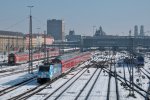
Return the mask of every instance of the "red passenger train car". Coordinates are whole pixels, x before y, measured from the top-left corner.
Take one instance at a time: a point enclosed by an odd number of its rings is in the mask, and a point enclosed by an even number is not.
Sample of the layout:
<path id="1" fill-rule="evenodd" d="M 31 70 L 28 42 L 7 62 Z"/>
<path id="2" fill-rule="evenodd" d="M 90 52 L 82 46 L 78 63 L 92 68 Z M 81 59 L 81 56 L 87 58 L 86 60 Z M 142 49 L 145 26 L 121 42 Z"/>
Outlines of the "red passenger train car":
<path id="1" fill-rule="evenodd" d="M 12 53 L 8 55 L 8 64 L 11 65 L 19 64 L 28 62 L 29 60 L 29 54 L 27 51 L 26 53 L 24 52 L 22 53 Z M 56 49 L 52 48 L 54 49 L 49 49 L 48 52 L 48 57 L 54 57 L 59 55 L 60 53 L 59 54 L 59 49 Z M 33 53 L 32 58 L 33 56 L 33 60 L 36 60 L 44 58 L 44 52 L 35 52 L 37 53 Z"/>
<path id="2" fill-rule="evenodd" d="M 90 52 L 85 52 L 83 53 L 76 53 L 64 55 L 63 56 L 59 56 L 56 58 L 55 59 L 59 60 L 61 62 L 62 66 L 62 73 L 68 70 L 69 69 L 73 68 L 74 66 L 79 64 L 80 63 L 84 61 L 87 61 L 89 58 L 90 60 L 91 54 Z"/>
<path id="3" fill-rule="evenodd" d="M 60 56 L 56 57 L 56 58 L 51 60 L 51 62 L 47 63 L 49 62 L 42 64 L 44 65 L 40 65 L 38 70 L 37 81 L 39 83 L 44 83 L 46 81 L 51 81 L 56 78 L 58 78 L 62 74 L 68 71 L 76 66 L 80 63 L 84 61 L 86 61 L 91 58 L 92 54 L 89 52 L 86 52 L 82 53 L 77 53 L 67 54 Z"/>

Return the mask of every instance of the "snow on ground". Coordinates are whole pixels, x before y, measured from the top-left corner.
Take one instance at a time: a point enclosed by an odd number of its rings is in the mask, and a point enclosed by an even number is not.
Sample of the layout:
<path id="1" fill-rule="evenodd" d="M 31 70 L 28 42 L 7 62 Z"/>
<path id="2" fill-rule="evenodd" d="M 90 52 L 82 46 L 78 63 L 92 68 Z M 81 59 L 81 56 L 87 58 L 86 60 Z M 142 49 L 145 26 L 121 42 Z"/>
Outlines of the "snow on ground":
<path id="1" fill-rule="evenodd" d="M 2 66 L 0 69 L 0 75 L 8 74 L 14 72 L 12 73 L 20 71 L 28 70 L 28 63 L 26 64 L 24 64 L 12 66 Z M 34 61 L 33 64 L 33 68 L 36 68 L 38 64 L 39 65 L 40 65 L 42 61 Z"/>
<path id="2" fill-rule="evenodd" d="M 30 78 L 34 76 L 36 76 L 37 72 L 36 70 L 33 74 L 30 74 L 27 72 L 17 74 L 2 78 L 0 78 L 0 90 L 4 89 L 5 88 L 9 87 L 21 82 Z"/>
<path id="3" fill-rule="evenodd" d="M 106 100 L 107 96 L 107 92 L 109 76 L 107 73 L 105 73 L 102 71 L 95 84 L 88 99 L 89 100 Z M 90 73 L 86 73 L 75 82 L 74 85 L 69 88 L 59 99 L 60 100 L 73 100 L 76 96 L 77 94 L 88 80 L 92 74 L 96 69 L 97 68 L 90 68 Z M 31 100 L 42 100 L 43 97 L 46 97 L 54 91 L 77 73 L 80 69 L 81 68 L 77 69 L 65 77 L 59 79 L 46 88 L 30 98 L 28 99 Z M 7 87 L 11 86 L 36 75 L 36 71 L 34 74 L 29 74 L 26 72 L 22 73 L 20 73 L 16 75 L 8 76 L 9 77 L 0 78 L 0 90 L 1 90 Z M 135 94 L 136 98 L 130 97 L 128 97 L 129 93 L 129 91 L 127 90 L 122 86 L 120 81 L 118 81 L 118 85 L 119 95 L 120 100 L 144 100 L 144 98 L 142 96 L 135 92 Z M 36 80 L 20 88 L 15 90 L 16 91 L 11 92 L 8 94 L 0 97 L 0 100 L 5 100 L 20 93 L 20 91 L 26 91 L 26 90 L 37 86 L 37 84 Z M 93 77 L 83 92 L 78 99 L 81 100 L 83 100 L 87 94 L 90 89 L 100 70 L 100 68 Z M 113 77 L 111 78 L 110 91 L 110 100 L 116 100 L 116 87 L 115 78 Z M 96 52 L 95 55 L 97 54 L 101 54 L 96 56 L 93 55 L 93 56 L 92 60 L 99 61 L 101 61 L 105 59 L 109 59 L 114 55 L 105 55 L 105 53 L 100 53 Z M 145 75 L 145 79 L 144 79 L 140 77 L 140 81 L 142 84 L 141 88 L 147 91 L 147 90 L 149 86 L 149 80 Z M 117 69 L 116 67 L 117 73 L 117 74 L 123 77 L 124 77 L 123 70 L 123 66 L 121 66 L 119 67 L 116 63 Z M 144 68 L 148 71 L 150 72 L 149 68 L 150 64 L 149 60 L 150 60 L 148 57 L 145 57 L 145 64 Z M 135 67 L 134 70 L 134 82 L 137 83 L 136 81 L 139 77 L 139 73 L 137 73 L 137 69 Z M 129 80 L 129 76 L 128 67 L 125 65 L 124 64 L 126 78 Z M 59 93 L 61 93 L 64 88 L 63 88 L 60 90 L 55 94 L 51 97 L 50 96 L 49 100 L 53 100 Z M 117 53 L 115 57 L 117 58 L 117 60 L 121 59 L 123 54 L 124 57 L 125 55 L 126 54 L 118 53 Z M 86 63 L 79 65 L 82 67 L 89 64 L 89 62 L 86 62 Z M 144 72 L 150 76 L 147 72 L 143 70 Z M 142 72 L 141 75 L 144 75 Z M 68 83 L 69 84 L 68 82 L 66 85 L 66 87 Z M 71 83 L 73 80 L 70 82 Z"/>
<path id="4" fill-rule="evenodd" d="M 149 79 L 145 76 L 145 79 L 142 78 L 142 74 L 144 77 L 144 75 L 141 71 L 141 73 L 138 73 L 138 70 L 135 66 L 133 70 L 134 70 L 134 83 L 135 83 L 140 87 L 146 91 L 147 91 L 149 84 Z M 124 91 L 120 92 L 125 98 L 123 100 L 129 99 L 130 100 L 144 100 L 144 98 L 136 92 L 133 93 L 135 93 L 135 97 L 137 98 L 128 97 L 129 93 L 129 91 L 124 89 L 121 89 Z M 123 66 L 123 64 L 119 67 L 117 67 L 117 71 L 120 76 L 124 77 L 124 74 L 123 67 L 124 65 L 126 79 L 129 81 L 129 74 L 128 67 L 125 63 Z M 146 66 L 150 65 L 150 64 L 146 63 L 145 64 L 144 68 L 147 69 L 149 68 Z M 145 58 L 146 62 L 148 62 L 148 60 L 149 59 Z M 135 81 L 138 79 L 141 81 L 139 82 Z M 138 83 L 142 84 L 143 85 L 138 85 Z M 143 92 L 139 90 L 141 92 L 144 94 Z M 119 84 L 118 86 L 120 86 Z"/>
<path id="5" fill-rule="evenodd" d="M 26 91 L 38 86 L 38 84 L 36 80 L 30 82 L 29 83 L 18 88 L 13 91 L 12 91 L 7 94 L 0 97 L 0 100 L 6 100 L 17 95 L 25 92 Z"/>
<path id="6" fill-rule="evenodd" d="M 89 79 L 96 69 L 94 68 L 90 68 L 89 71 L 90 69 L 90 73 L 85 72 L 77 81 L 75 81 L 73 85 L 64 92 L 66 93 L 62 93 L 64 94 L 58 99 L 65 100 L 74 100 L 77 95 L 81 90 L 82 88 L 86 83 Z M 57 95 L 61 93 L 61 91 L 59 92 L 56 93 L 58 94 L 52 95 L 49 99 L 49 100 L 53 100 Z"/>
<path id="7" fill-rule="evenodd" d="M 51 86 L 48 87 L 37 94 L 30 98 L 28 99 L 31 100 L 40 100 L 44 97 L 45 97 L 49 96 L 47 95 L 50 94 L 63 84 L 71 78 L 74 76 L 72 75 L 74 75 L 80 70 L 75 70 L 77 71 L 74 71 L 69 74 L 65 77 L 59 79 L 53 83 L 52 82 Z M 72 79 L 74 79 L 80 75 L 77 75 L 77 76 Z M 84 70 L 86 70 L 85 68 L 82 72 L 81 70 L 81 74 Z M 69 82 L 70 84 L 73 80 Z"/>
<path id="8" fill-rule="evenodd" d="M 0 62 L 4 61 L 5 59 L 5 61 L 9 59 L 8 58 L 7 55 L 0 54 Z"/>
<path id="9" fill-rule="evenodd" d="M 89 97 L 89 100 L 106 100 L 107 94 L 108 80 L 109 79 L 108 74 L 105 73 L 105 75 L 102 71 L 100 75 L 100 76 L 97 81 L 94 87 L 93 88 L 93 89 Z"/>
<path id="10" fill-rule="evenodd" d="M 81 100 L 86 99 L 84 98 L 88 95 L 88 91 L 89 92 L 91 88 L 88 87 L 92 87 L 92 86 L 98 75 L 101 70 L 102 69 L 98 69 L 97 71 L 89 83 L 81 94 L 79 98 L 79 100 Z"/>

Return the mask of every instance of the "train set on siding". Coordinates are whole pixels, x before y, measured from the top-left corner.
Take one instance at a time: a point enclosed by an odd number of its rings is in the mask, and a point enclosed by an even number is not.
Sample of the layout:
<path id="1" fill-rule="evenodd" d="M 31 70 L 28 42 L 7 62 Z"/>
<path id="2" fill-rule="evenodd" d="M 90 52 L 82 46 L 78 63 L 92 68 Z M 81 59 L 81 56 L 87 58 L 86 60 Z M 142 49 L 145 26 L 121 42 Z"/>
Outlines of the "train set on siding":
<path id="1" fill-rule="evenodd" d="M 29 60 L 29 53 L 27 52 L 18 53 L 20 52 L 16 53 L 10 53 L 8 56 L 8 64 L 10 65 L 14 65 L 18 64 L 27 63 Z M 48 53 L 48 57 L 54 57 L 59 55 L 60 54 L 59 49 L 53 48 L 52 49 L 48 49 L 47 51 Z M 33 59 L 34 60 L 42 59 L 46 56 L 44 56 L 44 52 L 37 52 L 33 53 L 33 57 L 32 55 Z"/>
<path id="2" fill-rule="evenodd" d="M 64 73 L 68 70 L 75 67 L 75 66 L 84 61 L 87 61 L 89 58 L 90 60 L 91 54 L 90 52 L 85 52 L 83 53 L 73 53 L 65 55 L 59 56 L 55 57 L 57 58 L 52 59 L 50 63 L 46 63 L 42 65 L 39 66 L 38 75 L 37 82 L 40 83 L 47 81 L 50 81 L 58 77 L 63 73 Z"/>

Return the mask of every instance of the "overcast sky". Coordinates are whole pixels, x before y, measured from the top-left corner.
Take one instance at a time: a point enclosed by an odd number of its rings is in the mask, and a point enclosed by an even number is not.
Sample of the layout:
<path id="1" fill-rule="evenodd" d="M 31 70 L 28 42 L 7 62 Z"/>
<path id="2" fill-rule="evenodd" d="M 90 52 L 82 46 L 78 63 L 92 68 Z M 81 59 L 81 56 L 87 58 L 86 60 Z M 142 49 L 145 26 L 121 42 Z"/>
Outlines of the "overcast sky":
<path id="1" fill-rule="evenodd" d="M 131 29 L 133 34 L 134 25 L 138 25 L 140 29 L 140 25 L 144 25 L 145 31 L 146 31 L 150 30 L 150 0 L 0 0 L 0 30 L 17 31 L 25 33 L 28 33 L 29 29 L 29 10 L 28 5 L 33 5 L 32 11 L 33 19 L 33 32 L 42 32 L 47 29 L 46 28 L 47 19 L 64 19 L 65 23 L 65 31 L 67 35 L 69 30 L 70 29 L 74 29 L 76 34 L 89 35 L 93 35 L 93 30 L 93 26 L 97 26 L 94 29 L 95 31 L 100 25 L 107 34 L 120 35 L 128 35 L 129 30 Z M 36 29 L 39 28 L 41 29 Z"/>

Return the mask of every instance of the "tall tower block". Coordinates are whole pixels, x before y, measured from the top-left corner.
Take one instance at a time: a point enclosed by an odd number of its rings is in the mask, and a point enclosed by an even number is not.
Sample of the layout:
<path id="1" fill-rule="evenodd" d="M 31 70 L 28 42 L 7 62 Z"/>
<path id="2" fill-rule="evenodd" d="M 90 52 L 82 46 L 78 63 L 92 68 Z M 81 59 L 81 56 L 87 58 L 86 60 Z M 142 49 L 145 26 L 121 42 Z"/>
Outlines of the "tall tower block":
<path id="1" fill-rule="evenodd" d="M 54 40 L 62 40 L 63 42 L 64 38 L 64 29 L 65 31 L 64 26 L 64 21 L 63 20 L 59 20 L 53 19 L 51 20 L 47 20 L 47 34 L 49 34 L 54 37 Z"/>

